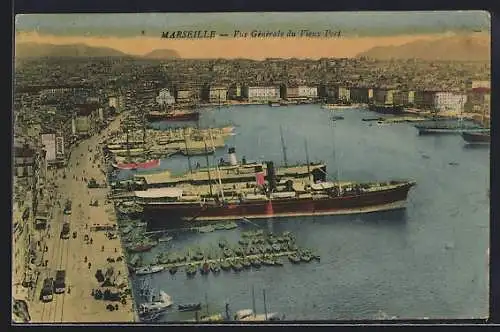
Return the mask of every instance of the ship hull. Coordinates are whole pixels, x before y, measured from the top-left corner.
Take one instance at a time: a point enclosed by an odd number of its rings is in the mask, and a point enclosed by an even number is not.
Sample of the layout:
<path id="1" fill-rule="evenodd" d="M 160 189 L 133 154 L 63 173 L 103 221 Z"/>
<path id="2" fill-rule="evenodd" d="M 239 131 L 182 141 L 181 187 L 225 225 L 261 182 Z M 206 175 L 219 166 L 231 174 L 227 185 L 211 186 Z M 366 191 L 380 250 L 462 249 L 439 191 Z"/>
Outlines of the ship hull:
<path id="1" fill-rule="evenodd" d="M 491 140 L 491 138 L 489 133 L 482 133 L 466 132 L 462 132 L 462 137 L 467 143 L 472 144 L 490 144 Z"/>
<path id="2" fill-rule="evenodd" d="M 395 106 L 389 105 L 391 106 L 382 105 L 378 105 L 370 104 L 369 106 L 369 110 L 375 112 L 383 114 L 400 114 L 404 113 L 404 110 L 402 106 Z"/>
<path id="3" fill-rule="evenodd" d="M 150 121 L 197 121 L 199 118 L 199 113 L 197 112 L 189 112 L 187 113 L 175 113 L 153 114 L 148 114 L 147 116 L 147 120 Z"/>
<path id="4" fill-rule="evenodd" d="M 145 169 L 149 169 L 157 167 L 160 165 L 160 161 L 161 160 L 157 159 L 155 160 L 151 160 L 146 162 L 138 163 L 125 163 L 113 164 L 113 167 L 118 169 L 125 170 Z"/>
<path id="5" fill-rule="evenodd" d="M 420 135 L 438 134 L 439 135 L 456 135 L 461 134 L 466 130 L 472 133 L 475 131 L 478 133 L 480 133 L 484 131 L 484 129 L 473 129 L 451 128 L 430 128 L 420 127 L 416 126 Z"/>
<path id="6" fill-rule="evenodd" d="M 144 216 L 148 221 L 148 228 L 155 228 L 166 227 L 174 221 L 185 221 L 237 220 L 242 218 L 253 219 L 278 217 L 357 214 L 405 208 L 408 192 L 414 183 L 409 183 L 392 189 L 358 195 L 338 197 L 331 197 L 316 199 L 308 198 L 280 199 L 252 201 L 245 201 L 238 203 L 231 203 L 225 206 L 217 205 L 203 205 L 199 203 L 178 203 L 150 204 L 144 205 Z M 169 216 L 166 222 L 165 216 Z"/>

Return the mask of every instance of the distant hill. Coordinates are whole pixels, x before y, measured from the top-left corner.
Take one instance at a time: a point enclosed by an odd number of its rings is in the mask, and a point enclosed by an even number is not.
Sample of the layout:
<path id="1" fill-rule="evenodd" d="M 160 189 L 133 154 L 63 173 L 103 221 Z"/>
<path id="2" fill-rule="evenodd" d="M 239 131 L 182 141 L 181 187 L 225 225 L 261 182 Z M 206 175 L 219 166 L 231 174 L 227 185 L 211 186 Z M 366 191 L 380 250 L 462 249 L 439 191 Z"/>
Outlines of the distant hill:
<path id="1" fill-rule="evenodd" d="M 166 49 L 158 49 L 150 52 L 142 56 L 145 58 L 152 59 L 165 59 L 180 58 L 180 56 L 178 52 L 174 50 Z"/>
<path id="2" fill-rule="evenodd" d="M 451 36 L 436 40 L 419 40 L 398 46 L 388 46 L 374 47 L 357 55 L 357 57 L 364 57 L 383 60 L 386 59 L 407 59 L 416 58 L 426 60 L 440 60 L 463 61 L 489 61 L 491 57 L 490 46 L 490 41 L 488 37 L 482 36 L 474 36 L 470 35 L 464 36 L 459 35 L 457 36 Z"/>
<path id="3" fill-rule="evenodd" d="M 30 43 L 18 43 L 15 48 L 15 58 L 42 57 L 117 57 L 130 56 L 115 49 L 104 47 L 93 47 L 82 44 L 61 45 Z"/>

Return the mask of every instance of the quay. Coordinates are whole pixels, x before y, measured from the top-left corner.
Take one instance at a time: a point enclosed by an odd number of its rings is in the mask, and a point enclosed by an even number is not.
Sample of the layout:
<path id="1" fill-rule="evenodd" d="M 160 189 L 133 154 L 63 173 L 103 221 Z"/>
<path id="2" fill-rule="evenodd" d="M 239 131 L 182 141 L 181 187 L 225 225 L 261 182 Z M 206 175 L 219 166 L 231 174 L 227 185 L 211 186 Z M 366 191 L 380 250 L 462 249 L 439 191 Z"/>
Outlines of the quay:
<path id="1" fill-rule="evenodd" d="M 114 284 L 122 290 L 131 287 L 125 260 L 116 261 L 117 257 L 124 257 L 119 235 L 113 239 L 108 239 L 104 232 L 91 232 L 92 224 L 99 223 L 115 222 L 114 207 L 107 201 L 108 188 L 89 189 L 82 178 L 94 178 L 99 182 L 105 182 L 105 174 L 97 165 L 104 167 L 104 162 L 89 160 L 89 151 L 99 151 L 96 147 L 103 134 L 119 126 L 120 116 L 101 134 L 93 136 L 77 145 L 72 152 L 66 169 L 47 170 L 47 183 L 54 182 L 56 190 L 54 201 L 61 204 L 54 204 L 53 216 L 46 229 L 40 236 L 40 240 L 47 249 L 43 259 L 48 261 L 47 267 L 40 271 L 34 291 L 28 304 L 31 321 L 36 323 L 95 322 L 134 322 L 136 316 L 131 295 L 126 298 L 126 303 L 118 303 L 118 310 L 110 311 L 106 310 L 107 301 L 97 301 L 91 295 L 92 290 L 100 287 L 94 274 L 97 269 L 105 270 L 112 266 L 114 273 Z M 55 294 L 51 302 L 45 303 L 39 300 L 43 279 L 55 276 L 56 270 L 66 270 L 66 291 L 62 294 Z M 60 235 L 64 221 L 70 223 L 70 233 L 77 232 L 77 238 L 61 239 Z M 73 202 L 71 215 L 63 215 L 62 203 L 68 199 Z M 85 235 L 92 237 L 92 244 L 84 240 Z M 90 206 L 90 202 L 95 200 L 99 202 L 98 206 Z M 110 257 L 115 258 L 115 262 L 111 264 L 106 260 Z M 88 262 L 83 258 L 87 257 Z"/>

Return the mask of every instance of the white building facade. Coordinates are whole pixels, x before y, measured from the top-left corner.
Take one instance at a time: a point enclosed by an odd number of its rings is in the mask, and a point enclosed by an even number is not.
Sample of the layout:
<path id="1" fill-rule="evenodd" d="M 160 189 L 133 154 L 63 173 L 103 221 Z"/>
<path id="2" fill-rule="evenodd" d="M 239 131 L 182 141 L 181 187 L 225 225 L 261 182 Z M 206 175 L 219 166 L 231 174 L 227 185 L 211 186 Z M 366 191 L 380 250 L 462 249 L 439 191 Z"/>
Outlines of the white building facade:
<path id="1" fill-rule="evenodd" d="M 461 94 L 450 92 L 436 92 L 433 99 L 433 103 L 435 110 L 442 112 L 454 112 L 458 113 L 464 111 L 464 106 L 467 100 L 467 96 L 465 94 Z"/>
<path id="2" fill-rule="evenodd" d="M 172 105 L 175 104 L 175 99 L 170 92 L 170 90 L 166 88 L 160 90 L 158 96 L 156 97 L 156 101 L 159 105 L 164 106 Z"/>
<path id="3" fill-rule="evenodd" d="M 280 88 L 277 86 L 249 86 L 244 88 L 243 92 L 245 97 L 250 101 L 272 101 L 279 100 L 280 96 Z"/>
<path id="4" fill-rule="evenodd" d="M 313 98 L 317 98 L 318 96 L 318 89 L 317 87 L 305 86 L 298 86 L 298 96 L 300 97 Z"/>

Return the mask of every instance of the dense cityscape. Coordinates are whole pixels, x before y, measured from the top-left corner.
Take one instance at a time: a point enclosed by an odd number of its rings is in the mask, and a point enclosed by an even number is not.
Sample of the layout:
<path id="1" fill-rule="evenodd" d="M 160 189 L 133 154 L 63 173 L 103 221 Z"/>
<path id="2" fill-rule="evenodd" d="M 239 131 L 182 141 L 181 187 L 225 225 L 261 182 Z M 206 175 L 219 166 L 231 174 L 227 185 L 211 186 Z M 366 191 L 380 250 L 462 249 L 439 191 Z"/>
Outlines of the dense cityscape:
<path id="1" fill-rule="evenodd" d="M 228 105 L 264 105 L 283 106 L 292 104 L 373 105 L 384 107 L 400 106 L 417 114 L 430 114 L 453 118 L 464 115 L 487 124 L 490 110 L 490 64 L 485 62 L 433 62 L 418 60 L 331 59 L 311 60 L 287 59 L 269 59 L 258 61 L 241 59 L 229 60 L 142 60 L 131 58 L 42 58 L 16 60 L 14 90 L 14 132 L 13 249 L 13 281 L 16 297 L 25 299 L 31 311 L 31 302 L 38 302 L 39 277 L 47 263 L 45 254 L 48 250 L 39 229 L 46 229 L 49 219 L 65 220 L 62 214 L 52 212 L 54 206 L 61 207 L 64 202 L 59 194 L 55 194 L 55 182 L 57 178 L 69 177 L 68 167 L 78 168 L 79 164 L 69 165 L 73 151 L 86 140 L 101 134 L 125 114 L 145 115 L 151 111 L 184 110 L 199 110 L 203 114 L 204 108 Z M 85 159 L 93 160 L 97 167 L 92 166 L 94 177 L 84 171 L 78 177 L 97 179 L 98 184 L 105 183 L 106 177 L 99 169 L 100 155 L 89 145 Z M 119 240 L 108 256 L 121 254 Z M 23 320 L 29 321 L 26 308 L 16 310 L 25 312 Z M 103 203 L 108 197 L 105 193 L 100 196 Z M 89 194 L 91 201 L 99 194 Z M 122 272 L 122 277 L 127 274 L 125 266 Z M 119 283 L 129 284 L 123 278 Z"/>

